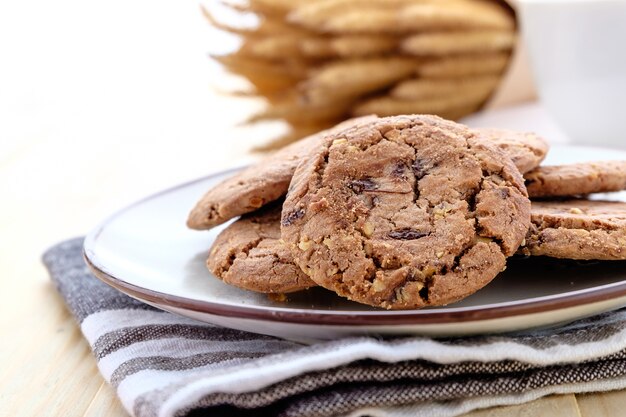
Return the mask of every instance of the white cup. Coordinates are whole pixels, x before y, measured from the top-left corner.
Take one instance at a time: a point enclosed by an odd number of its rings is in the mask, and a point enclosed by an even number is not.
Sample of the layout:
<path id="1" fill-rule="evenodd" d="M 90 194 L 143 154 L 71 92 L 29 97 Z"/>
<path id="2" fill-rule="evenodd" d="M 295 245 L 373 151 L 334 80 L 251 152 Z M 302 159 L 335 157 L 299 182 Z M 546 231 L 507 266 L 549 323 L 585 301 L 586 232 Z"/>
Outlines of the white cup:
<path id="1" fill-rule="evenodd" d="M 580 143 L 626 147 L 626 0 L 518 0 L 519 11 L 523 35 L 528 48 L 535 79 L 541 100 L 559 125 L 575 143 Z"/>

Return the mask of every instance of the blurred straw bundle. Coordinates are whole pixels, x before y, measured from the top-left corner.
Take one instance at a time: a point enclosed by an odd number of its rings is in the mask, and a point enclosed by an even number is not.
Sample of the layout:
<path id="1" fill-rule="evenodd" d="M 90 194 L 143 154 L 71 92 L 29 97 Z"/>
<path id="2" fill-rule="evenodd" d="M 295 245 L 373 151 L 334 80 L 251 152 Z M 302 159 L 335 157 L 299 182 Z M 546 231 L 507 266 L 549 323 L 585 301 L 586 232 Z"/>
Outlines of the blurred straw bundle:
<path id="1" fill-rule="evenodd" d="M 279 147 L 289 142 L 331 126 L 349 117 L 370 114 L 382 116 L 412 113 L 431 113 L 450 119 L 457 119 L 478 110 L 495 90 L 509 62 L 510 55 L 516 41 L 515 18 L 508 6 L 497 0 L 249 0 L 237 3 L 226 0 L 223 4 L 239 13 L 258 17 L 258 24 L 253 27 L 242 27 L 219 21 L 208 9 L 203 11 L 213 27 L 241 36 L 241 46 L 230 54 L 214 56 L 229 72 L 242 76 L 250 82 L 251 89 L 244 94 L 266 98 L 266 109 L 247 121 L 283 120 L 291 126 L 290 133 L 269 143 L 267 149 Z"/>

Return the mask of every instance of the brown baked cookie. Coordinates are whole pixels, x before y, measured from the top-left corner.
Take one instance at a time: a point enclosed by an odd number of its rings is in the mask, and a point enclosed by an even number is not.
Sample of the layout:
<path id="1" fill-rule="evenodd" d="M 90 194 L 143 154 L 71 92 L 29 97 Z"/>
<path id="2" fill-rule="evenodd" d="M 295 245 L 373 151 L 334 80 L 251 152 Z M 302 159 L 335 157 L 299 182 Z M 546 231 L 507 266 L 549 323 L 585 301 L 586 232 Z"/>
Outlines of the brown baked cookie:
<path id="1" fill-rule="evenodd" d="M 524 246 L 520 248 L 520 253 L 528 255 L 541 255 L 559 258 L 587 260 L 626 260 L 626 203 L 622 202 L 583 200 L 572 199 L 563 201 L 533 201 L 531 211 L 531 226 L 527 235 Z"/>
<path id="2" fill-rule="evenodd" d="M 331 137 L 297 168 L 282 213 L 281 234 L 301 269 L 318 284 L 354 301 L 391 309 L 404 309 L 447 304 L 468 296 L 488 283 L 505 267 L 505 258 L 515 252 L 529 228 L 530 206 L 521 175 L 506 155 L 479 138 L 474 132 L 464 126 L 433 116 L 392 116 L 345 130 Z"/>
<path id="3" fill-rule="evenodd" d="M 191 212 L 187 221 L 188 227 L 199 230 L 208 229 L 243 214 L 254 211 L 262 206 L 287 194 L 288 185 L 299 162 L 317 146 L 325 135 L 340 131 L 354 124 L 376 120 L 376 116 L 365 116 L 360 118 L 348 120 L 327 131 L 307 137 L 284 148 L 265 159 L 243 170 L 209 190 L 196 205 Z M 501 129 L 481 129 L 473 129 L 480 133 L 481 137 L 493 143 L 509 155 L 522 173 L 538 166 L 547 151 L 547 146 L 543 140 L 530 133 L 524 133 Z"/>
<path id="4" fill-rule="evenodd" d="M 302 290 L 316 285 L 293 262 L 292 256 L 280 239 L 280 224 L 281 204 L 274 203 L 258 211 L 245 216 L 230 225 L 219 234 L 211 249 L 207 264 L 210 271 L 225 282 L 231 285 L 248 290 L 265 293 L 287 293 Z"/>
<path id="5" fill-rule="evenodd" d="M 534 133 L 526 132 L 519 132 L 505 129 L 485 128 L 474 128 L 473 130 L 478 133 L 480 137 L 495 145 L 507 154 L 521 173 L 525 173 L 539 166 L 546 156 L 549 149 L 548 143 L 542 138 Z"/>
<path id="6" fill-rule="evenodd" d="M 285 195 L 294 171 L 303 156 L 308 154 L 318 145 L 324 136 L 353 125 L 375 119 L 375 116 L 366 116 L 348 120 L 326 131 L 307 137 L 280 150 L 256 164 L 250 166 L 215 186 L 207 192 L 191 211 L 187 221 L 187 226 L 193 229 L 209 229 L 240 215 L 251 212 Z"/>
<path id="7" fill-rule="evenodd" d="M 534 197 L 573 196 L 593 193 L 617 191 L 626 189 L 626 161 L 599 161 L 556 166 L 541 166 L 529 172 L 524 175 L 529 195 Z"/>

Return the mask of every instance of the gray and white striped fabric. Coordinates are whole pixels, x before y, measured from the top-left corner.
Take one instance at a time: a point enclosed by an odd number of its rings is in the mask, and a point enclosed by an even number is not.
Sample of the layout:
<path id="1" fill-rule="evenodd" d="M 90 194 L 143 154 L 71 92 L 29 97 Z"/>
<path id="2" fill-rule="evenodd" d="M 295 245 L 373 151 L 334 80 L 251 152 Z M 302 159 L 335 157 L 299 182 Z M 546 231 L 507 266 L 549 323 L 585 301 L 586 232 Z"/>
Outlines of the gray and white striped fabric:
<path id="1" fill-rule="evenodd" d="M 43 257 L 52 279 L 80 326 L 95 355 L 101 373 L 114 388 L 130 415 L 145 417 L 195 416 L 202 415 L 307 417 L 356 416 L 396 417 L 405 416 L 454 416 L 478 408 L 529 401 L 548 394 L 612 390 L 626 388 L 626 309 L 600 315 L 559 328 L 529 333 L 465 338 L 434 339 L 421 337 L 383 339 L 370 337 L 351 338 L 312 345 L 304 345 L 275 338 L 209 325 L 155 309 L 130 298 L 100 282 L 89 272 L 82 258 L 82 239 L 78 238 L 54 246 Z"/>

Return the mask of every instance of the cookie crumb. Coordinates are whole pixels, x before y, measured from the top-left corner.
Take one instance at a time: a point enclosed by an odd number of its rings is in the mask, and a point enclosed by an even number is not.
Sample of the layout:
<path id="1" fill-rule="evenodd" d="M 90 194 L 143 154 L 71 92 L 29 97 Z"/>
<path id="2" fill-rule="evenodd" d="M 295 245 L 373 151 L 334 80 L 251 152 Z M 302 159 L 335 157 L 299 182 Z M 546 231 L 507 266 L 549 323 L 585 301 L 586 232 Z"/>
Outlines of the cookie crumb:
<path id="1" fill-rule="evenodd" d="M 365 236 L 370 237 L 373 235 L 374 230 L 374 226 L 372 223 L 366 222 L 365 222 L 362 228 L 362 230 L 365 235 Z"/>
<path id="2" fill-rule="evenodd" d="M 298 248 L 302 250 L 303 251 L 307 251 L 311 246 L 311 241 L 306 238 L 302 238 L 298 244 Z"/>
<path id="3" fill-rule="evenodd" d="M 476 242 L 479 243 L 485 243 L 487 244 L 493 242 L 493 239 L 487 237 L 477 236 L 476 238 Z M 524 246 L 525 239 L 520 245 L 520 246 Z"/>
<path id="4" fill-rule="evenodd" d="M 274 302 L 283 303 L 287 302 L 288 301 L 288 297 L 283 293 L 270 293 L 268 294 L 267 295 L 269 300 Z"/>

